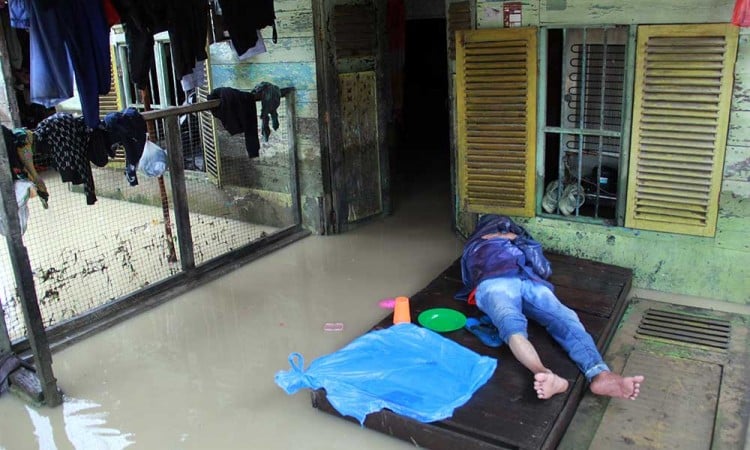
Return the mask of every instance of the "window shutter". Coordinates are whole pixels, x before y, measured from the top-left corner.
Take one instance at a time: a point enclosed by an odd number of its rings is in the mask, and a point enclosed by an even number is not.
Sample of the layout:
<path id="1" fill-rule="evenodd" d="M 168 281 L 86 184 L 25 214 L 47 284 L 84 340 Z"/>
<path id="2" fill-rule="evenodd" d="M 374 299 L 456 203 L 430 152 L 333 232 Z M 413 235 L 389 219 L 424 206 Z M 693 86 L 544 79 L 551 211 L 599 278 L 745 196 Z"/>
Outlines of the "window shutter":
<path id="1" fill-rule="evenodd" d="M 710 25 L 642 26 L 638 27 L 638 39 L 626 219 L 625 226 L 633 228 L 713 237 L 715 231 L 723 166 L 738 36 L 738 28 L 727 24 Z"/>
<path id="2" fill-rule="evenodd" d="M 113 63 L 112 67 L 113 75 L 111 79 L 110 89 L 108 94 L 102 95 L 99 96 L 99 111 L 100 119 L 110 113 L 122 111 L 121 103 L 120 103 L 116 85 L 114 72 L 116 68 Z"/>
<path id="3" fill-rule="evenodd" d="M 494 213 L 530 217 L 534 216 L 535 182 L 537 50 L 537 28 L 507 28 L 460 31 L 456 34 L 457 137 L 459 157 L 459 197 L 466 211 L 478 213 Z"/>
<path id="4" fill-rule="evenodd" d="M 207 176 L 217 187 L 221 187 L 221 160 L 218 153 L 215 119 L 210 111 L 202 111 L 198 113 L 199 125 L 204 154 L 204 165 Z M 205 84 L 196 89 L 196 97 L 199 102 L 205 102 L 210 91 L 209 85 Z"/>

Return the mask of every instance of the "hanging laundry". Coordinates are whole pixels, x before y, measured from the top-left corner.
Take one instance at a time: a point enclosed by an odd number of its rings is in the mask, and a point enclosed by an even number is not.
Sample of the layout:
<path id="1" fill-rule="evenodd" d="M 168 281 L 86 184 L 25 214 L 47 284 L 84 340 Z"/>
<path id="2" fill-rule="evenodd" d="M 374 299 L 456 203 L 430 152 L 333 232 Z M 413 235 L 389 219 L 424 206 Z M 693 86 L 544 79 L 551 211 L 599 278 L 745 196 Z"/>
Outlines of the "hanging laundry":
<path id="1" fill-rule="evenodd" d="M 28 201 L 32 193 L 33 183 L 26 180 L 16 180 L 14 183 L 15 196 L 17 201 L 18 213 L 18 217 L 21 230 L 21 233 L 24 234 L 26 230 L 29 216 Z M 8 232 L 8 225 L 4 220 L 0 220 L 0 235 L 7 236 Z"/>
<path id="2" fill-rule="evenodd" d="M 111 1 L 112 0 L 102 0 L 102 6 L 103 10 L 107 23 L 110 28 L 115 25 L 121 23 L 121 20 L 117 11 Z"/>
<path id="3" fill-rule="evenodd" d="M 273 0 L 259 0 L 249 5 L 246 0 L 218 0 L 222 15 L 224 25 L 228 32 L 232 43 L 238 55 L 242 55 L 249 49 L 255 46 L 258 38 L 257 31 L 269 26 L 273 27 L 272 41 L 276 44 L 278 39 L 275 18 L 274 4 Z"/>
<path id="4" fill-rule="evenodd" d="M 271 131 L 269 124 L 271 120 L 274 131 L 279 129 L 279 123 L 277 110 L 280 105 L 281 93 L 280 89 L 276 86 L 267 82 L 260 82 L 251 92 L 255 98 L 261 100 L 261 112 L 260 116 L 262 120 L 262 132 L 265 142 L 268 142 Z"/>
<path id="5" fill-rule="evenodd" d="M 184 75 L 181 80 L 181 84 L 183 91 L 187 93 L 191 93 L 199 87 L 204 85 L 206 81 L 206 72 L 205 68 L 206 66 L 205 61 L 201 61 L 196 63 L 196 65 L 191 73 Z"/>
<path id="6" fill-rule="evenodd" d="M 99 96 L 109 93 L 111 78 L 111 62 L 109 48 L 109 28 L 99 1 L 73 0 L 52 2 L 40 0 L 30 0 L 30 23 L 31 101 L 50 108 L 73 96 L 73 78 L 79 95 L 85 124 L 90 128 L 95 128 L 99 120 Z"/>
<path id="7" fill-rule="evenodd" d="M 90 164 L 87 155 L 89 135 L 83 117 L 75 117 L 68 113 L 56 113 L 39 122 L 35 130 L 37 138 L 37 149 L 42 153 L 51 155 L 53 162 L 61 177 L 63 182 L 70 182 L 74 184 L 83 184 L 87 204 L 92 205 L 96 202 L 95 187 Z"/>
<path id="8" fill-rule="evenodd" d="M 262 36 L 260 30 L 257 30 L 258 39 L 255 45 L 242 54 L 238 54 L 239 61 L 244 61 L 251 58 L 255 56 L 266 52 L 267 50 Z M 234 47 L 230 41 L 230 46 L 231 44 L 233 49 Z"/>
<path id="9" fill-rule="evenodd" d="M 211 110 L 213 116 L 219 119 L 226 130 L 231 135 L 235 135 L 244 132 L 247 155 L 251 158 L 259 157 L 260 144 L 257 129 L 258 129 L 257 118 L 256 100 L 253 94 L 226 87 L 222 87 L 213 90 L 207 97 L 208 100 L 220 99 L 220 106 Z"/>
<path id="10" fill-rule="evenodd" d="M 152 0 L 145 2 L 137 2 L 133 0 L 110 0 L 117 11 L 123 24 L 129 55 L 131 80 L 141 89 L 148 87 L 148 79 L 153 61 L 154 34 L 165 31 L 169 33 L 174 70 L 179 78 L 193 74 L 197 66 L 207 61 L 206 45 L 208 30 L 208 3 L 204 0 Z"/>
<path id="11" fill-rule="evenodd" d="M 26 178 L 34 184 L 38 196 L 42 204 L 43 208 L 48 209 L 49 192 L 43 180 L 38 174 L 34 165 L 35 137 L 34 133 L 30 130 L 21 128 L 13 130 L 16 138 L 16 144 L 18 156 L 23 165 Z"/>
<path id="12" fill-rule="evenodd" d="M 30 0 L 9 0 L 9 10 L 11 25 L 13 28 L 30 29 L 29 7 L 28 3 Z"/>
<path id="13" fill-rule="evenodd" d="M 108 113 L 103 119 L 108 136 L 110 147 L 122 146 L 124 148 L 126 157 L 125 174 L 126 179 L 131 186 L 139 185 L 136 173 L 139 161 L 142 156 L 147 133 L 146 122 L 138 111 L 134 107 L 130 107 L 120 112 Z"/>
<path id="14" fill-rule="evenodd" d="M 23 164 L 20 159 L 16 150 L 15 137 L 13 131 L 2 125 L 3 138 L 5 143 L 6 151 L 10 166 L 12 179 L 18 179 L 18 174 L 23 171 Z"/>

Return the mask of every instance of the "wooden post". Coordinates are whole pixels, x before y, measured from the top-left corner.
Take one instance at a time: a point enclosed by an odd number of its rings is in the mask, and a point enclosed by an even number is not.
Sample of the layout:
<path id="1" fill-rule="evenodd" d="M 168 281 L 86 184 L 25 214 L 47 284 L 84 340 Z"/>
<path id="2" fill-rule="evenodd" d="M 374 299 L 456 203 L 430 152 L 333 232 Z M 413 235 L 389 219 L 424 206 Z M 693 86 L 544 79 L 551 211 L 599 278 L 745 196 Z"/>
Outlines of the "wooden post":
<path id="1" fill-rule="evenodd" d="M 165 118 L 166 143 L 169 162 L 170 178 L 172 189 L 178 238 L 178 243 L 180 248 L 181 264 L 183 271 L 189 271 L 195 267 L 192 236 L 184 172 L 184 160 L 178 120 L 178 115 L 170 115 Z"/>
<path id="2" fill-rule="evenodd" d="M 168 255 L 168 261 L 172 263 L 177 261 L 177 258 L 172 234 L 171 225 L 171 220 L 169 212 L 169 202 L 163 176 L 159 176 L 158 181 L 164 221 L 165 233 L 169 254 Z M 142 101 L 144 106 L 144 111 L 151 111 L 151 100 L 149 88 L 148 87 L 141 90 Z M 155 133 L 153 123 L 152 121 L 146 121 L 149 140 Z"/>
<path id="3" fill-rule="evenodd" d="M 43 399 L 45 404 L 52 407 L 59 405 L 62 401 L 62 397 L 57 385 L 52 369 L 52 357 L 37 298 L 33 276 L 27 251 L 23 244 L 21 227 L 18 215 L 18 208 L 11 174 L 11 170 L 4 139 L 0 139 L 0 196 L 2 200 L 2 208 L 0 208 L 0 220 L 4 220 L 7 226 L 6 240 L 13 269 L 19 298 L 20 298 L 26 324 L 29 342 L 34 356 L 36 370 L 42 386 Z M 4 316 L 0 319 L 4 322 Z"/>

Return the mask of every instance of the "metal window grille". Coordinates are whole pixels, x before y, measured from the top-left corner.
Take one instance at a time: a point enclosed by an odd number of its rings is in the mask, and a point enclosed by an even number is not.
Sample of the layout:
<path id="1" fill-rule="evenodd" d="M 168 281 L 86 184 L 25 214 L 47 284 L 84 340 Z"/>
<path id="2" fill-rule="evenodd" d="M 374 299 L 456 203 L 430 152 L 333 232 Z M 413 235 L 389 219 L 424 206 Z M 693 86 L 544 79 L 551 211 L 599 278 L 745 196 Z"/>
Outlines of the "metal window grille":
<path id="1" fill-rule="evenodd" d="M 543 127 L 546 160 L 542 209 L 549 214 L 616 222 L 618 211 L 618 180 L 621 167 L 625 121 L 629 34 L 627 26 L 602 28 L 568 28 L 547 34 L 548 51 L 558 53 L 549 56 L 550 60 L 560 61 L 559 67 L 548 66 L 550 71 L 559 71 L 560 77 L 548 76 L 547 92 L 545 110 L 552 113 Z"/>

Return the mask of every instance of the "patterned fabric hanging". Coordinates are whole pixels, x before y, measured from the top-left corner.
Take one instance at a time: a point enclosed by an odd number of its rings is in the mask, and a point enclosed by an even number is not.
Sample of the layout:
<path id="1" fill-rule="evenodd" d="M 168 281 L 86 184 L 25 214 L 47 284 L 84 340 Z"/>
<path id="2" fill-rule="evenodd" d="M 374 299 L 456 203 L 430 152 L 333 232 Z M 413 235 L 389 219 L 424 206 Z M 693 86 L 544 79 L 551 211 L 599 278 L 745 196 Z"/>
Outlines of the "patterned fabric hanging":
<path id="1" fill-rule="evenodd" d="M 89 136 L 87 132 L 87 128 L 82 117 L 75 117 L 67 113 L 55 113 L 38 124 L 35 131 L 38 141 L 38 145 L 44 148 L 52 157 L 53 162 L 59 173 L 63 182 L 70 182 L 74 184 L 83 184 L 87 205 L 93 205 L 96 201 L 95 188 L 91 168 L 87 154 Z"/>

